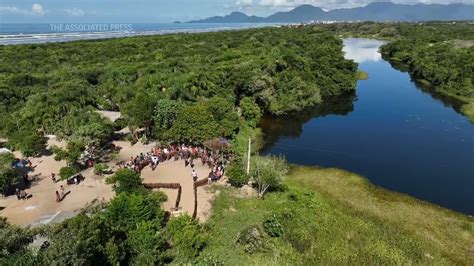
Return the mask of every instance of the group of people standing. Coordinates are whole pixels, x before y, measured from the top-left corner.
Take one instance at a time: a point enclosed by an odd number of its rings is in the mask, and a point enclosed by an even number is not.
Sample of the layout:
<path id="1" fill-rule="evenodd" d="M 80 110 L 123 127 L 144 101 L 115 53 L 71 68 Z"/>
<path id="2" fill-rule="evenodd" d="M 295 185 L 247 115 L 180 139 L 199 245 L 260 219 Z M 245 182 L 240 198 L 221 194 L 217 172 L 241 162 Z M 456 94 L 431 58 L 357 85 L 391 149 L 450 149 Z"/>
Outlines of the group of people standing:
<path id="1" fill-rule="evenodd" d="M 26 200 L 32 196 L 26 192 L 26 191 L 22 189 L 16 188 L 16 193 L 15 193 L 17 197 L 18 200 Z"/>
<path id="2" fill-rule="evenodd" d="M 219 164 L 213 167 L 208 176 L 208 183 L 216 182 L 217 181 L 221 179 L 225 172 L 225 164 L 223 163 L 219 163 Z"/>
<path id="3" fill-rule="evenodd" d="M 132 157 L 126 162 L 119 164 L 119 168 L 128 168 L 140 173 L 146 165 L 150 165 L 153 171 L 161 163 L 172 159 L 175 161 L 184 160 L 184 166 L 194 168 L 194 161 L 200 158 L 202 165 L 208 165 L 210 168 L 218 166 L 222 167 L 228 159 L 227 155 L 223 155 L 209 150 L 203 147 L 183 144 L 181 145 L 176 145 L 173 144 L 169 145 L 153 147 L 151 151 L 146 153 L 147 154 L 141 153 L 134 157 Z"/>

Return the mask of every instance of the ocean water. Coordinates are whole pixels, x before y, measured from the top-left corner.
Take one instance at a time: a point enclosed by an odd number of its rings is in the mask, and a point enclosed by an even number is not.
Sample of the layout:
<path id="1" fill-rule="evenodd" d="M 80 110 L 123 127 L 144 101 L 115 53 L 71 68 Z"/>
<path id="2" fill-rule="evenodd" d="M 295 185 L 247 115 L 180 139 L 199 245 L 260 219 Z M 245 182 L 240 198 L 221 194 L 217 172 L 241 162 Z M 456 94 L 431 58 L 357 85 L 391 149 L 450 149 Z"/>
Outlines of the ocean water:
<path id="1" fill-rule="evenodd" d="M 203 23 L 162 23 L 142 24 L 138 23 L 127 24 L 105 23 L 73 23 L 69 24 L 65 23 L 37 24 L 4 24 L 0 23 L 0 45 L 8 45 L 55 42 L 60 42 L 80 40 L 102 39 L 146 35 L 154 35 L 185 32 L 205 32 L 225 30 L 232 30 L 270 26 L 273 24 L 261 24 L 245 23 L 225 24 Z"/>

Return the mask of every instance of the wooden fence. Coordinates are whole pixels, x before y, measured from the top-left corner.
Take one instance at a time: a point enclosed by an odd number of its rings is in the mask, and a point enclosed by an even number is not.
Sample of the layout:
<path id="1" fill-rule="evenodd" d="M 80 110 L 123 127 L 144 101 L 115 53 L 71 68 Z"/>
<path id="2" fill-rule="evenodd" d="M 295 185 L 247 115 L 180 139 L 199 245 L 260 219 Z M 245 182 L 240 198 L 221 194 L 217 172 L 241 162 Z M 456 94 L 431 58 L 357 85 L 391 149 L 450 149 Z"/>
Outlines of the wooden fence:
<path id="1" fill-rule="evenodd" d="M 144 187 L 148 189 L 156 189 L 160 188 L 169 189 L 178 189 L 178 192 L 175 204 L 175 206 L 176 210 L 179 206 L 181 198 L 182 188 L 180 184 L 178 183 L 143 183 Z"/>

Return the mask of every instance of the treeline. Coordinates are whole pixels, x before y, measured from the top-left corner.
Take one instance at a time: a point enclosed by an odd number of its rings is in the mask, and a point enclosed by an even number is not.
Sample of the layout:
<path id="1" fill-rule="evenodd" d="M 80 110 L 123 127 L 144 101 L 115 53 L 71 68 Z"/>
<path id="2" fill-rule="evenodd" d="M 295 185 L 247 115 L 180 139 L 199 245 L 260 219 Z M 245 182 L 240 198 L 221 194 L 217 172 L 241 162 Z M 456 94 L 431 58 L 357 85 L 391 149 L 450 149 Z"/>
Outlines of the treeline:
<path id="1" fill-rule="evenodd" d="M 468 24 L 454 25 L 439 24 L 439 25 L 404 27 L 401 32 L 402 37 L 381 47 L 382 54 L 385 58 L 394 63 L 401 63 L 408 66 L 409 71 L 415 78 L 426 81 L 435 92 L 441 95 L 461 100 L 465 105 L 462 109 L 468 116 L 470 111 L 465 108 L 471 106 L 474 101 L 474 27 Z M 474 116 L 471 114 L 471 120 L 474 120 Z"/>
<path id="2" fill-rule="evenodd" d="M 180 34 L 47 44 L 37 44 L 0 47 L 2 62 L 0 66 L 0 114 L 3 118 L 0 123 L 4 135 L 11 138 L 20 132 L 28 136 L 50 134 L 55 134 L 61 137 L 70 137 L 82 127 L 87 127 L 91 124 L 104 124 L 100 117 L 92 111 L 97 109 L 122 111 L 130 127 L 144 127 L 150 132 L 154 132 L 160 137 L 166 135 L 162 128 L 170 125 L 170 121 L 155 127 L 154 112 L 163 112 L 157 104 L 161 100 L 171 100 L 170 107 L 181 106 L 183 111 L 175 118 L 186 117 L 191 108 L 196 112 L 194 116 L 209 116 L 209 111 L 201 105 L 211 105 L 210 109 L 232 108 L 254 102 L 261 111 L 279 115 L 317 104 L 323 101 L 326 96 L 342 94 L 355 89 L 357 64 L 343 58 L 342 41 L 330 33 L 309 28 L 303 29 L 269 28 L 261 29 L 197 34 Z M 231 137 L 236 126 L 221 124 L 222 128 L 212 133 Z M 184 133 L 175 140 L 201 141 L 203 138 L 191 139 Z M 177 126 L 172 130 L 172 134 L 180 134 L 182 130 Z M 222 117 L 214 113 L 214 118 L 220 121 Z M 23 143 L 15 143 L 20 149 Z"/>

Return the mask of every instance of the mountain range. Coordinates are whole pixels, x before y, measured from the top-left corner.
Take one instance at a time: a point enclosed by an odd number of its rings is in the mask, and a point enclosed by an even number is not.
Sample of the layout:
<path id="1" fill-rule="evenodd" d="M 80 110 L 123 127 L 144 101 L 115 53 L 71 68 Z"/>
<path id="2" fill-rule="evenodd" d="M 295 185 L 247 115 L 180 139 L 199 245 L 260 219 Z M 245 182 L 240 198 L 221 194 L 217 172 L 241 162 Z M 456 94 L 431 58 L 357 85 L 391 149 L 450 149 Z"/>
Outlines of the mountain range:
<path id="1" fill-rule="evenodd" d="M 397 4 L 390 2 L 373 2 L 364 7 L 360 7 L 344 9 L 337 9 L 326 11 L 318 7 L 310 5 L 301 5 L 287 12 L 278 12 L 267 17 L 249 16 L 241 12 L 234 12 L 225 16 L 216 16 L 200 20 L 189 21 L 189 23 L 297 23 L 313 21 L 391 21 L 417 21 L 440 20 L 474 20 L 474 5 L 462 4 L 450 4 L 446 5 L 436 4 L 416 4 L 412 5 L 406 4 Z"/>

